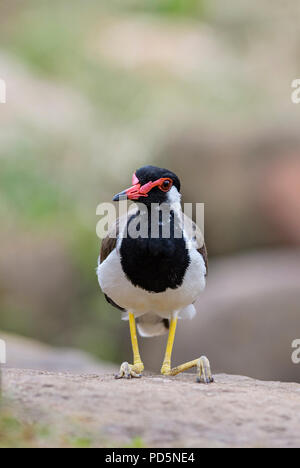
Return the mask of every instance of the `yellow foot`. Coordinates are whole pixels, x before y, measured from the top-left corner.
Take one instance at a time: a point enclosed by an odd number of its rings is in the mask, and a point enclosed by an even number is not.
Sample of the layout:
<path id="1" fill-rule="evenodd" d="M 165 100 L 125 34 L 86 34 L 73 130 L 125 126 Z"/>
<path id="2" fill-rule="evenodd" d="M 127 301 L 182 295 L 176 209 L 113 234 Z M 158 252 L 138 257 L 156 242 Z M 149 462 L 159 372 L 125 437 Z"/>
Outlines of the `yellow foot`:
<path id="1" fill-rule="evenodd" d="M 142 377 L 142 373 L 144 369 L 144 364 L 140 363 L 133 365 L 132 365 L 127 362 L 125 362 L 121 365 L 119 373 L 115 375 L 116 380 L 117 379 L 126 378 L 128 379 L 133 378 L 140 378 Z"/>
<path id="2" fill-rule="evenodd" d="M 202 383 L 208 384 L 214 382 L 211 372 L 209 360 L 204 355 L 198 359 L 186 363 L 173 368 L 170 367 L 170 363 L 168 361 L 163 363 L 161 370 L 161 374 L 169 376 L 174 376 L 182 372 L 189 370 L 194 367 L 197 367 L 197 371 L 198 375 L 197 378 L 197 382 Z"/>
<path id="3" fill-rule="evenodd" d="M 161 374 L 166 375 L 171 375 L 171 366 L 168 364 L 166 364 L 164 363 L 161 369 Z"/>
<path id="4" fill-rule="evenodd" d="M 214 381 L 213 377 L 212 377 L 210 365 L 208 358 L 205 356 L 201 356 L 197 363 L 197 374 L 198 372 L 197 382 L 206 384 L 213 383 Z"/>

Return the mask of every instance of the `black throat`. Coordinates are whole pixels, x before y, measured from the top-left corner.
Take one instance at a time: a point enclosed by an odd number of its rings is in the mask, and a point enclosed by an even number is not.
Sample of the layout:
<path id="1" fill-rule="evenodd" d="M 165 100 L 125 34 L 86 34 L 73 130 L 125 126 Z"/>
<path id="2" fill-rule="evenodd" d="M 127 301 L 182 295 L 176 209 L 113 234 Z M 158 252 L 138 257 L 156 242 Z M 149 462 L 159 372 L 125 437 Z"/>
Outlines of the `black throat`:
<path id="1" fill-rule="evenodd" d="M 169 224 L 170 237 L 164 238 L 164 233 L 161 214 L 155 234 L 151 231 L 151 219 L 150 210 L 146 209 L 142 213 L 140 211 L 129 219 L 127 227 L 127 235 L 122 241 L 120 252 L 123 271 L 134 286 L 137 286 L 149 292 L 158 293 L 164 292 L 168 289 L 176 289 L 182 285 L 186 271 L 190 263 L 190 259 L 184 237 L 178 235 L 179 227 L 179 223 L 177 218 L 172 210 L 168 218 L 163 221 Z M 139 228 L 140 224 L 137 220 L 146 221 L 148 228 L 148 238 L 142 233 L 138 236 L 132 236 L 132 223 Z"/>

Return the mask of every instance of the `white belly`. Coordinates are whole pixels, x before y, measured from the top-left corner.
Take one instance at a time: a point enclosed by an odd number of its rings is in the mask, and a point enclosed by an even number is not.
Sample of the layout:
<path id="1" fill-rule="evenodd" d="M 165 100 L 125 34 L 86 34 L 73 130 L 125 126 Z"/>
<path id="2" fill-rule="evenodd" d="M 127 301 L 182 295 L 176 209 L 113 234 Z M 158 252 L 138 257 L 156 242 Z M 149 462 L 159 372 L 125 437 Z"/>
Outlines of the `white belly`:
<path id="1" fill-rule="evenodd" d="M 178 312 L 193 303 L 198 297 L 205 287 L 205 279 L 206 269 L 204 261 L 202 257 L 197 250 L 189 250 L 191 261 L 184 278 L 183 284 L 178 289 L 168 289 L 164 292 L 160 293 L 151 293 L 133 285 L 127 278 L 122 269 L 119 254 L 115 249 L 104 262 L 98 266 L 97 273 L 100 286 L 104 293 L 109 297 L 117 304 L 123 308 L 134 313 L 137 317 L 147 313 L 154 313 L 164 318 L 169 318 L 173 313 Z"/>

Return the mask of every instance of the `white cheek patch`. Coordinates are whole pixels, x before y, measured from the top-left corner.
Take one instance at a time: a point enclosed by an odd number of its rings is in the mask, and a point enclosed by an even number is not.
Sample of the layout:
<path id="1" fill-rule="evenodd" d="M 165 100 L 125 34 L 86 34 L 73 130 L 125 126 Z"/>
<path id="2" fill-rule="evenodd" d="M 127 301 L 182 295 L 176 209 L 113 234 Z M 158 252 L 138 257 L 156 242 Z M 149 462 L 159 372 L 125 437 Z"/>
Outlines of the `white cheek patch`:
<path id="1" fill-rule="evenodd" d="M 180 194 L 175 186 L 173 186 L 170 191 L 169 191 L 167 195 L 168 197 L 168 202 L 170 205 L 174 205 L 182 203 L 181 202 L 181 194 Z"/>

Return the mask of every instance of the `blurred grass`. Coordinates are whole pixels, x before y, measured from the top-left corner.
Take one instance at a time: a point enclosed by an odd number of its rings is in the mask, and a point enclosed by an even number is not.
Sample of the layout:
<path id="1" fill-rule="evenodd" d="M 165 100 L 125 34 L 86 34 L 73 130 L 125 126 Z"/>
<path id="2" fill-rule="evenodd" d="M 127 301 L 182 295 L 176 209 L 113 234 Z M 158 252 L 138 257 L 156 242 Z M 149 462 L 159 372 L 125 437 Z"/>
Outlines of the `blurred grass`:
<path id="1" fill-rule="evenodd" d="M 143 2 L 134 0 L 128 2 L 130 8 L 135 11 L 149 12 L 161 15 L 161 14 L 170 16 L 171 17 L 175 16 L 180 17 L 190 17 L 194 19 L 198 19 L 203 17 L 205 10 L 205 4 L 204 0 L 144 0 Z"/>
<path id="2" fill-rule="evenodd" d="M 104 437 L 97 431 L 91 430 L 88 424 L 76 417 L 69 419 L 64 419 L 53 421 L 44 415 L 40 415 L 39 419 L 44 422 L 32 422 L 32 411 L 16 406 L 13 401 L 6 398 L 0 400 L 0 449 L 5 448 L 97 448 L 103 447 L 108 448 L 145 448 L 146 446 L 142 438 L 138 437 L 134 437 L 129 443 L 120 442 L 119 444 L 113 443 Z"/>
<path id="3" fill-rule="evenodd" d="M 49 428 L 40 426 L 36 424 L 26 422 L 21 420 L 14 409 L 5 405 L 2 403 L 0 407 L 0 448 L 30 448 L 39 447 L 44 444 L 49 436 Z"/>
<path id="4" fill-rule="evenodd" d="M 133 438 L 133 439 L 130 444 L 124 446 L 124 448 L 147 448 L 145 443 L 142 438 L 138 437 Z"/>
<path id="5" fill-rule="evenodd" d="M 28 414 L 23 411 L 24 415 L 20 416 L 20 411 L 11 404 L 2 403 L 0 407 L 0 448 L 86 448 L 90 448 L 93 444 L 97 445 L 96 437 L 89 437 L 85 435 L 81 435 L 77 425 L 72 426 L 68 425 L 68 432 L 66 433 L 63 428 L 59 428 L 51 424 L 44 425 L 26 421 Z"/>
<path id="6" fill-rule="evenodd" d="M 250 95 L 244 92 L 243 79 L 232 85 L 232 89 L 224 90 L 221 97 L 226 101 L 219 100 L 220 96 L 218 92 L 219 80 L 215 84 L 212 75 L 200 77 L 200 81 L 191 80 L 188 87 L 184 81 L 169 74 L 149 75 L 134 73 L 93 55 L 89 49 L 108 18 L 113 18 L 114 12 L 125 14 L 124 18 L 134 18 L 137 13 L 143 13 L 142 18 L 155 17 L 165 19 L 165 13 L 170 20 L 175 13 L 179 20 L 188 15 L 189 20 L 200 18 L 194 12 L 204 11 L 206 2 L 202 0 L 174 0 L 134 2 L 112 2 L 110 8 L 103 2 L 90 1 L 88 9 L 78 0 L 73 1 L 71 9 L 69 0 L 63 0 L 53 8 L 52 3 L 30 0 L 26 9 L 21 9 L 14 19 L 13 24 L 3 25 L 0 37 L 5 48 L 32 67 L 35 72 L 56 80 L 62 80 L 74 86 L 88 98 L 96 110 L 105 110 L 107 119 L 111 119 L 111 124 L 115 125 L 117 121 L 133 121 L 144 116 L 148 106 L 157 105 L 161 102 L 174 102 L 175 107 L 177 99 L 187 108 L 196 100 L 202 107 L 217 109 L 223 113 L 229 109 L 225 106 L 234 104 L 233 111 L 246 109 L 249 103 L 254 102 Z M 159 112 L 159 108 L 152 111 Z M 246 102 L 241 102 L 246 97 Z"/>
<path id="7" fill-rule="evenodd" d="M 12 157 L 8 159 L 3 159 L 0 176 L 1 193 L 3 197 L 2 202 L 9 204 L 10 210 L 14 210 L 18 216 L 22 216 L 27 220 L 40 222 L 44 217 L 50 218 L 57 215 L 61 208 L 67 201 L 62 199 L 62 194 L 58 186 L 47 177 L 41 173 L 40 168 L 37 167 L 34 161 L 30 160 L 24 152 L 24 148 L 22 148 L 22 155 L 27 159 L 15 159 Z"/>

